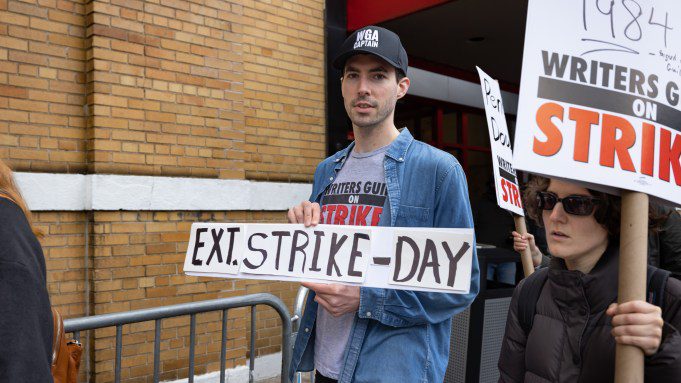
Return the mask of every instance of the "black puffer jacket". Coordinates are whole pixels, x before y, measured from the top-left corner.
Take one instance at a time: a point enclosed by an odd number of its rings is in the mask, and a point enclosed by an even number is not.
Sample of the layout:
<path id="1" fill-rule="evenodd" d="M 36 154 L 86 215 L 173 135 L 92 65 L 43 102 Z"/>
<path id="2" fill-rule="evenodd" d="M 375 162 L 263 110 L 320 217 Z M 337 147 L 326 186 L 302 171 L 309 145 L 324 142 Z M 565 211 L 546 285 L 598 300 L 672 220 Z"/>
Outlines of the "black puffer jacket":
<path id="1" fill-rule="evenodd" d="M 549 275 L 537 302 L 532 328 L 527 337 L 518 320 L 518 297 L 524 281 L 519 284 L 514 293 L 509 312 L 499 362 L 500 382 L 614 382 L 615 342 L 611 334 L 611 317 L 605 314 L 607 307 L 617 300 L 618 251 L 617 247 L 610 247 L 589 274 L 567 270 L 562 259 L 553 258 L 549 267 Z M 645 358 L 645 382 L 681 382 L 681 335 L 677 329 L 681 329 L 681 281 L 669 277 L 665 291 L 663 317 L 664 323 L 661 346 L 656 354 Z"/>
<path id="2" fill-rule="evenodd" d="M 21 209 L 16 204 L 0 197 L 0 379 L 0 383 L 53 383 L 50 368 L 52 357 L 53 323 L 46 283 L 46 269 L 44 257 L 40 244 L 33 233 Z"/>

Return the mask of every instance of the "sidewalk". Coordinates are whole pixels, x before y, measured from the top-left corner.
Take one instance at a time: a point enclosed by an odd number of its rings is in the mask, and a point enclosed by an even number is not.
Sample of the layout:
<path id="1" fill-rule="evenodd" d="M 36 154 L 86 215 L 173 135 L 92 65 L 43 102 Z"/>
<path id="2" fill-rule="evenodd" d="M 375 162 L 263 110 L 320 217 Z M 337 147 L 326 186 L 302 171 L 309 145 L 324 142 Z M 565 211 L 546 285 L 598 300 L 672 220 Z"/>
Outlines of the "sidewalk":
<path id="1" fill-rule="evenodd" d="M 265 380 L 259 381 L 257 382 L 260 383 L 281 383 L 281 379 L 278 375 L 277 377 L 269 378 Z M 305 383 L 310 383 L 310 374 L 308 373 L 304 373 L 303 376 L 302 382 Z"/>

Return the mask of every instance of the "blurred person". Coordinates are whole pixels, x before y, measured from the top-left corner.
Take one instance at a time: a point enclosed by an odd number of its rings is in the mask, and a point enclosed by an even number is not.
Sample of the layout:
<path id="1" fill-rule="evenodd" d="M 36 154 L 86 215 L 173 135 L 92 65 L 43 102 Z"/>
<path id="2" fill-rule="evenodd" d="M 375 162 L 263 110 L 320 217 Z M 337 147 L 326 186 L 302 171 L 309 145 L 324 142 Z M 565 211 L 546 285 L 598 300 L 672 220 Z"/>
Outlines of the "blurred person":
<path id="1" fill-rule="evenodd" d="M 649 382 L 678 382 L 681 375 L 681 309 L 681 282 L 673 278 L 664 279 L 657 297 L 659 306 L 643 301 L 632 301 L 617 305 L 620 212 L 621 198 L 584 188 L 573 182 L 535 177 L 528 186 L 529 198 L 526 205 L 530 217 L 544 226 L 551 258 L 548 268 L 541 269 L 519 283 L 514 292 L 508 316 L 499 362 L 500 382 L 540 381 L 545 382 L 605 382 L 614 380 L 615 343 L 631 345 L 641 348 L 645 355 L 645 380 Z M 649 266 L 648 275 L 668 274 Z"/>
<path id="2" fill-rule="evenodd" d="M 336 68 L 342 70 L 341 89 L 346 111 L 352 123 L 355 140 L 351 145 L 323 161 L 316 169 L 311 197 L 288 211 L 289 222 L 307 226 L 319 224 L 413 227 L 469 228 L 473 225 L 466 180 L 462 167 L 453 156 L 414 139 L 407 128 L 398 130 L 394 123 L 396 101 L 406 94 L 410 84 L 407 73 L 407 55 L 397 35 L 384 28 L 369 26 L 358 30 L 345 40 L 334 62 Z M 290 379 L 298 371 L 316 370 L 316 383 L 338 382 L 347 383 L 442 382 L 448 361 L 452 316 L 469 306 L 479 290 L 479 267 L 474 251 L 469 294 L 454 294 L 373 288 L 336 284 L 304 283 L 310 290 L 291 360 Z M 358 195 L 356 203 L 349 201 L 348 195 Z"/>
<path id="3" fill-rule="evenodd" d="M 51 371 L 53 339 L 53 321 L 46 284 L 46 266 L 41 246 L 36 237 L 42 234 L 31 224 L 31 214 L 17 188 L 10 169 L 0 160 L 0 338 L 3 346 L 0 350 L 0 382 L 28 382 L 32 383 L 53 382 Z"/>
<path id="4" fill-rule="evenodd" d="M 474 212 L 474 216 L 476 239 L 477 243 L 492 245 L 497 248 L 510 250 L 512 242 L 509 234 L 509 229 L 514 227 L 514 221 L 512 213 L 498 206 L 496 191 L 494 184 L 494 177 L 486 183 L 486 190 L 475 205 Z M 516 277 L 516 262 L 491 262 L 487 261 L 487 280 L 499 282 L 510 285 L 515 285 Z"/>
<path id="5" fill-rule="evenodd" d="M 677 278 L 681 278 L 681 212 L 673 208 L 655 203 L 651 203 L 651 209 L 653 213 L 662 223 L 658 230 L 653 230 L 649 231 L 648 250 L 649 264 L 672 272 Z"/>

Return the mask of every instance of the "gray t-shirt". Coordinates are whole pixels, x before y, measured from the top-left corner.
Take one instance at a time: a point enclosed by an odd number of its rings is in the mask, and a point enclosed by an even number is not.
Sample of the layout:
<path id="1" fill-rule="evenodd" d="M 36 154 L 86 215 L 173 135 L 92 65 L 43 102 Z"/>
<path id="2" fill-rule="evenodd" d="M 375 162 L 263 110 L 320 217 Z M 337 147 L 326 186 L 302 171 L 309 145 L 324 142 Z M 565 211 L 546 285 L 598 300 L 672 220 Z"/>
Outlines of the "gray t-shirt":
<path id="1" fill-rule="evenodd" d="M 345 164 L 338 174 L 336 178 L 326 191 L 322 198 L 321 216 L 320 223 L 342 225 L 376 226 L 381 218 L 387 197 L 387 190 L 383 162 L 388 145 L 372 152 L 359 154 L 352 152 L 348 157 Z M 328 378 L 338 379 L 343 363 L 343 355 L 348 341 L 356 313 L 348 313 L 339 317 L 334 317 L 320 305 L 316 322 L 315 347 L 315 369 Z"/>

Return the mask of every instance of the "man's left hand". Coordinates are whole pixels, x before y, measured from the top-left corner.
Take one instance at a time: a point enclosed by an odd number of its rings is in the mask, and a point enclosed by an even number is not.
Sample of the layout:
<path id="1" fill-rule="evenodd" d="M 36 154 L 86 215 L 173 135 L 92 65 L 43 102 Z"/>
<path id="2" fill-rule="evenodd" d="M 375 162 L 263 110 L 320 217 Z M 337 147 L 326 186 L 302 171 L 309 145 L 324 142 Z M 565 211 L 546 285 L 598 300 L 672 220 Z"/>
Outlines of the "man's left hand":
<path id="1" fill-rule="evenodd" d="M 338 284 L 329 284 L 304 282 L 302 285 L 316 292 L 315 301 L 323 307 L 335 317 L 348 313 L 356 312 L 359 308 L 360 298 L 360 287 Z"/>

